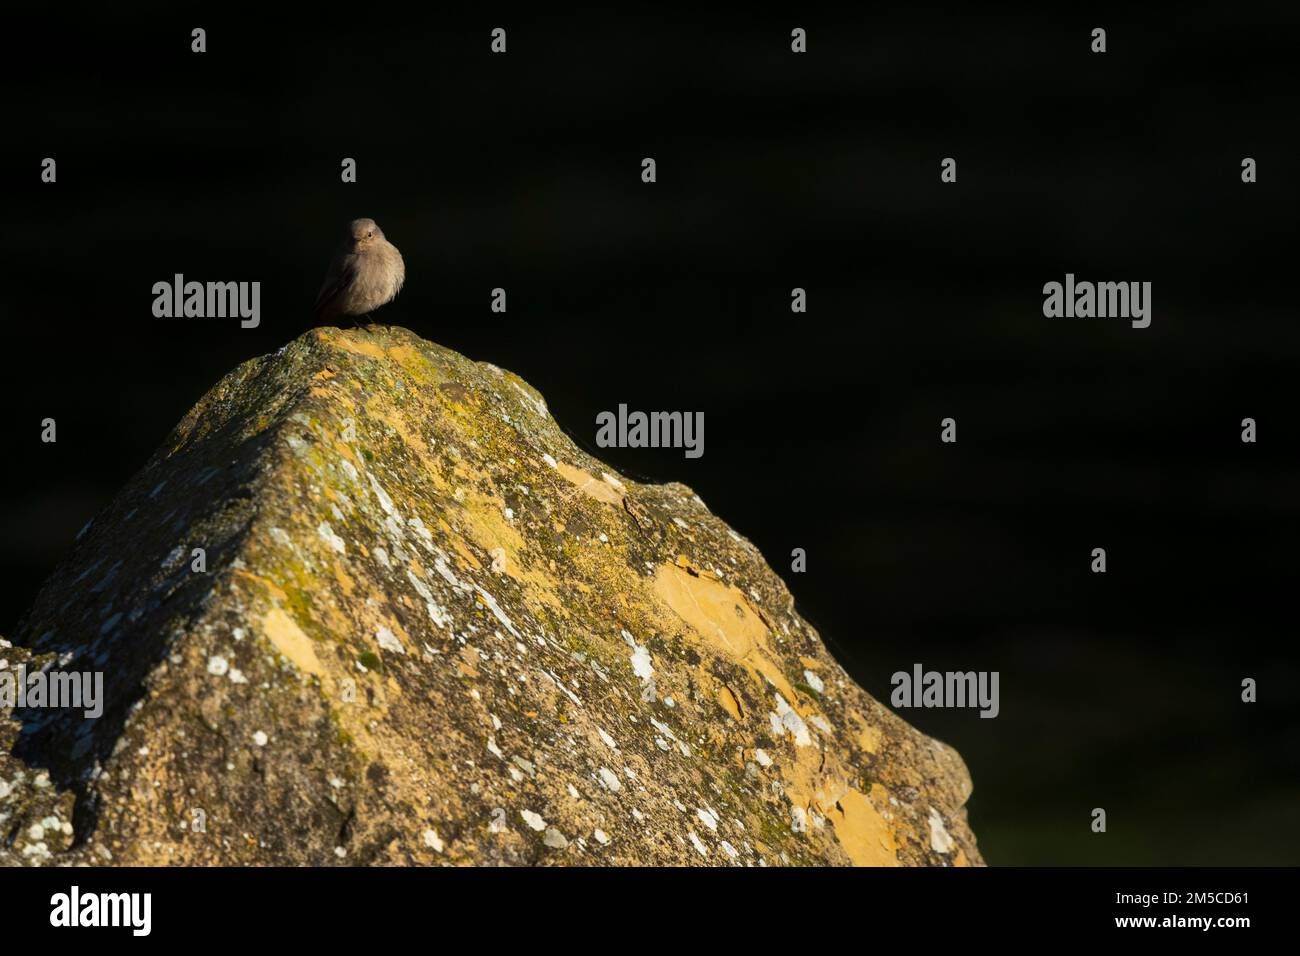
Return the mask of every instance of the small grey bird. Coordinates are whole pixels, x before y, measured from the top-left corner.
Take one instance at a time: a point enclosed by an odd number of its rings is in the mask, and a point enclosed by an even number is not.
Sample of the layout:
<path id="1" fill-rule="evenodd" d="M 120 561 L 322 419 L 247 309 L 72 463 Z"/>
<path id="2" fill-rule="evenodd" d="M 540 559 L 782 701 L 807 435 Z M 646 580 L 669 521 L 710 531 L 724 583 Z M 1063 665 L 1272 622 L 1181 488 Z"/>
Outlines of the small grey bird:
<path id="1" fill-rule="evenodd" d="M 314 306 L 314 316 L 317 323 L 335 322 L 341 316 L 352 317 L 365 316 L 394 299 L 404 285 L 404 262 L 398 249 L 387 241 L 382 230 L 371 218 L 360 218 L 351 222 L 347 236 L 332 260 Z"/>

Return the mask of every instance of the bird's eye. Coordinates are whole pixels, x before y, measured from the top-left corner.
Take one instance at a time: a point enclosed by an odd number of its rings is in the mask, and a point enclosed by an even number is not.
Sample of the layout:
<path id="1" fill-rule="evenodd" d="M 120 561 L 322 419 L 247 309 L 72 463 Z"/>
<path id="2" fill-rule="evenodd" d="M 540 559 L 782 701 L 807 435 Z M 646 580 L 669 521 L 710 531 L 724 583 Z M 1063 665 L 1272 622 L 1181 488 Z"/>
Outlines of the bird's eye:
<path id="1" fill-rule="evenodd" d="M 367 238 L 373 238 L 373 232 L 369 231 L 368 230 L 367 234 Z"/>

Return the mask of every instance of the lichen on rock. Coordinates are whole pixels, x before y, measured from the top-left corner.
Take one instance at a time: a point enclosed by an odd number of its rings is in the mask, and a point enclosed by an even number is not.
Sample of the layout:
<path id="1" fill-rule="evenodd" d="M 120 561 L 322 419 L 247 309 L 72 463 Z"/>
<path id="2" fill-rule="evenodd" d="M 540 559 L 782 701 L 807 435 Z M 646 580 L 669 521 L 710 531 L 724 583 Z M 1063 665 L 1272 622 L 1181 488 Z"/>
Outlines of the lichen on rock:
<path id="1" fill-rule="evenodd" d="M 321 328 L 230 373 L 184 418 L 150 462 L 89 526 L 45 586 L 0 658 L 39 655 L 68 669 L 105 672 L 106 710 L 97 721 L 67 710 L 0 713 L 0 863 L 182 864 L 959 865 L 982 863 L 964 814 L 970 778 L 955 751 L 919 733 L 856 686 L 794 609 L 790 593 L 751 543 L 728 527 L 686 486 L 637 484 L 575 447 L 550 416 L 542 396 L 515 375 L 429 343 L 398 327 Z"/>

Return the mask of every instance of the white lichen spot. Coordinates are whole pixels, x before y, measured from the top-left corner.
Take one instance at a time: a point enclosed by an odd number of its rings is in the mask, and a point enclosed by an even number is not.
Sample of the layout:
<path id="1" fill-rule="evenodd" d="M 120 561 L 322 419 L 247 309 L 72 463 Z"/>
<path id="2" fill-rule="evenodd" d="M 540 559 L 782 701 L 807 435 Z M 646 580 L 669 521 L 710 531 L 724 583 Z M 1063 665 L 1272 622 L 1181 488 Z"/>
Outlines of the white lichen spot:
<path id="1" fill-rule="evenodd" d="M 779 717 L 779 727 L 773 727 L 781 734 L 780 727 L 790 732 L 794 737 L 796 746 L 808 746 L 812 744 L 811 737 L 804 721 L 779 692 L 774 692 L 776 703 L 776 712 Z"/>
<path id="2" fill-rule="evenodd" d="M 405 648 L 391 630 L 386 627 L 379 627 L 376 633 L 376 640 L 382 649 L 405 655 Z"/>
<path id="3" fill-rule="evenodd" d="M 762 749 L 756 749 L 754 752 L 754 756 L 757 763 L 764 768 L 772 767 L 773 762 L 770 756 Z"/>
<path id="4" fill-rule="evenodd" d="M 444 849 L 444 843 L 435 830 L 431 829 L 424 829 L 422 836 L 425 846 L 432 848 L 435 852 L 442 853 Z"/>
<path id="5" fill-rule="evenodd" d="M 433 540 L 431 532 L 429 531 L 418 516 L 408 519 L 407 523 L 408 527 L 412 529 L 428 548 L 433 548 Z"/>
<path id="6" fill-rule="evenodd" d="M 798 834 L 806 832 L 808 823 L 805 809 L 801 807 L 793 807 L 792 814 L 791 828 L 794 833 Z"/>
<path id="7" fill-rule="evenodd" d="M 593 835 L 597 842 L 603 845 L 608 845 L 610 842 L 610 837 L 598 828 L 593 831 Z"/>
<path id="8" fill-rule="evenodd" d="M 693 830 L 688 830 L 688 836 L 690 841 L 697 852 L 703 857 L 708 857 L 708 849 L 700 840 Z"/>
<path id="9" fill-rule="evenodd" d="M 434 563 L 434 567 L 437 573 L 452 586 L 459 590 L 466 590 L 467 586 L 458 579 L 448 566 L 445 554 L 439 551 Z"/>
<path id="10" fill-rule="evenodd" d="M 495 598 L 481 587 L 475 584 L 475 589 L 484 603 L 499 621 L 511 634 L 517 638 L 521 636 L 518 631 L 496 602 Z"/>
<path id="11" fill-rule="evenodd" d="M 644 683 L 650 682 L 654 674 L 651 656 L 647 648 L 641 645 L 634 644 L 634 651 L 629 657 L 634 674 Z"/>
<path id="12" fill-rule="evenodd" d="M 611 791 L 617 793 L 623 788 L 620 780 L 614 772 L 607 768 L 602 766 L 599 770 L 600 777 L 605 786 Z"/>
<path id="13" fill-rule="evenodd" d="M 229 663 L 224 657 L 215 655 L 209 658 L 207 665 L 207 672 L 212 675 L 217 676 L 224 676 L 229 670 Z"/>
<path id="14" fill-rule="evenodd" d="M 265 747 L 269 740 L 268 736 L 265 732 L 258 730 L 252 734 L 252 739 L 255 745 L 259 747 Z"/>
<path id="15" fill-rule="evenodd" d="M 803 674 L 806 684 L 819 694 L 824 692 L 824 684 L 822 680 L 816 673 L 809 669 L 804 669 Z"/>
<path id="16" fill-rule="evenodd" d="M 383 511 L 390 518 L 395 520 L 399 519 L 399 515 L 395 508 L 393 501 L 372 474 L 367 473 L 368 478 Z"/>
<path id="17" fill-rule="evenodd" d="M 701 822 L 711 830 L 716 831 L 718 826 L 718 820 L 715 814 L 710 810 L 702 808 L 697 808 L 696 813 Z"/>
<path id="18" fill-rule="evenodd" d="M 321 522 L 317 530 L 321 538 L 325 540 L 328 545 L 336 551 L 341 554 L 346 552 L 345 542 L 333 530 L 331 526 L 328 522 Z"/>
<path id="19" fill-rule="evenodd" d="M 598 727 L 597 730 L 602 741 L 612 750 L 619 750 L 618 746 L 614 739 L 603 729 Z"/>
<path id="20" fill-rule="evenodd" d="M 543 843 L 548 847 L 555 849 L 565 849 L 568 845 L 568 841 L 565 837 L 559 830 L 553 827 L 547 827 L 543 839 Z"/>
<path id="21" fill-rule="evenodd" d="M 945 854 L 952 849 L 954 841 L 947 831 L 943 817 L 935 808 L 931 807 L 929 813 L 930 840 L 932 848 L 938 853 Z"/>
<path id="22" fill-rule="evenodd" d="M 529 827 L 535 831 L 540 832 L 546 829 L 546 821 L 538 814 L 529 810 L 524 810 L 520 812 L 522 818 Z"/>
<path id="23" fill-rule="evenodd" d="M 442 629 L 450 629 L 452 624 L 451 616 L 434 600 L 433 593 L 425 583 L 408 568 L 406 574 L 416 591 L 426 603 L 426 609 L 432 621 Z"/>
<path id="24" fill-rule="evenodd" d="M 238 669 L 232 668 L 229 672 L 229 678 L 232 683 L 237 684 L 247 684 L 249 679 Z"/>

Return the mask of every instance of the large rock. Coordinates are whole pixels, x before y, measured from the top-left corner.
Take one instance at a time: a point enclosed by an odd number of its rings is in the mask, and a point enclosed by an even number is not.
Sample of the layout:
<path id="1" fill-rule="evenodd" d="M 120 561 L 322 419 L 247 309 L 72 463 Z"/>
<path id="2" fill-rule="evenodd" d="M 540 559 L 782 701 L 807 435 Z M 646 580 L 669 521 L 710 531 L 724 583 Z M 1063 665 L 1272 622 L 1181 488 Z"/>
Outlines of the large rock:
<path id="1" fill-rule="evenodd" d="M 542 397 L 517 376 L 428 343 L 400 328 L 319 329 L 230 373 L 188 414 L 143 471 L 80 535 L 0 659 L 105 674 L 105 714 L 95 721 L 68 709 L 0 713 L 0 862 L 155 864 L 980 864 L 963 806 L 971 784 L 958 754 L 909 726 L 856 686 L 794 609 L 792 597 L 752 544 L 717 519 L 687 486 L 634 484 L 575 447 L 549 415 Z M 206 571 L 194 570 L 196 548 L 206 551 Z"/>

